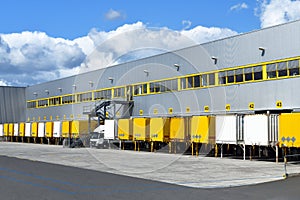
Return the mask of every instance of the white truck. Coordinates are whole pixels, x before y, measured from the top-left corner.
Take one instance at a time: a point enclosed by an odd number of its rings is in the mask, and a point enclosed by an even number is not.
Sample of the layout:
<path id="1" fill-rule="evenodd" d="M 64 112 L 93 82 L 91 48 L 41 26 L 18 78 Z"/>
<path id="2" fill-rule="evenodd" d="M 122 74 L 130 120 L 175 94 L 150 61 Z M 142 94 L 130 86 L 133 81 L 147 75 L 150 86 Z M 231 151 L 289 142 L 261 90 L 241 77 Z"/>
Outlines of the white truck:
<path id="1" fill-rule="evenodd" d="M 108 148 L 110 145 L 110 141 L 115 139 L 115 127 L 114 120 L 105 120 L 105 124 L 103 125 L 98 126 L 91 134 L 90 132 L 90 147 L 93 148 L 93 147 L 100 148 Z"/>

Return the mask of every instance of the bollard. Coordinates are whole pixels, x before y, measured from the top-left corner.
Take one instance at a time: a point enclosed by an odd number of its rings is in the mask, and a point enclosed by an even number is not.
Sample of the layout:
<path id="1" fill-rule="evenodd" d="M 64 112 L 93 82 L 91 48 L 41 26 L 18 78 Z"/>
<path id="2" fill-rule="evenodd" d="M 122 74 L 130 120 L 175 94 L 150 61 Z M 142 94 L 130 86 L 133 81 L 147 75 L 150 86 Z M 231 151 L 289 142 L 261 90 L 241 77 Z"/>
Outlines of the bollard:
<path id="1" fill-rule="evenodd" d="M 192 142 L 191 147 L 191 151 L 193 152 L 191 152 L 193 157 L 194 153 L 194 142 Z"/>
<path id="2" fill-rule="evenodd" d="M 223 144 L 221 144 L 221 158 L 223 158 Z"/>
<path id="3" fill-rule="evenodd" d="M 288 157 L 284 156 L 284 173 L 283 177 L 286 179 L 288 177 L 287 170 L 286 165 L 287 167 L 287 158 Z"/>
<path id="4" fill-rule="evenodd" d="M 152 140 L 151 143 L 151 152 L 153 152 L 153 145 L 154 145 Z"/>
<path id="5" fill-rule="evenodd" d="M 279 159 L 277 158 L 279 158 L 278 145 L 276 145 L 275 149 L 276 147 L 276 163 L 278 163 Z"/>
<path id="6" fill-rule="evenodd" d="M 219 156 L 218 155 L 218 145 L 216 143 L 215 148 L 215 157 Z"/>

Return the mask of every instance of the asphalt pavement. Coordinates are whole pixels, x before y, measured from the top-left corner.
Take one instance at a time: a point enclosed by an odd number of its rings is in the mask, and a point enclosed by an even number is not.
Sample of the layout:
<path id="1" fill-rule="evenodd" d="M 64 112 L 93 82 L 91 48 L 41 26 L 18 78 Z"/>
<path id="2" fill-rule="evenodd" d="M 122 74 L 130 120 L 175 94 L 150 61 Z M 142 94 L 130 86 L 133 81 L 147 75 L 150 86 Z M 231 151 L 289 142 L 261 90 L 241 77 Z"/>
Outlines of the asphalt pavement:
<path id="1" fill-rule="evenodd" d="M 284 179 L 284 164 L 272 162 L 243 160 L 238 159 L 218 158 L 199 156 L 199 157 L 177 154 L 143 152 L 125 151 L 113 149 L 101 149 L 79 148 L 72 149 L 59 146 L 49 145 L 18 143 L 0 142 L 0 155 L 55 164 L 93 170 L 101 172 L 108 172 L 114 174 L 122 175 L 185 186 L 197 188 L 219 188 L 248 185 L 257 184 Z M 291 175 L 296 174 L 300 172 L 300 165 L 287 165 L 287 172 Z"/>
<path id="2" fill-rule="evenodd" d="M 261 184 L 236 187 L 207 189 L 199 188 L 193 188 L 138 178 L 136 178 L 103 172 L 41 162 L 15 158 L 4 156 L 0 156 L 0 179 L 1 183 L 0 190 L 0 195 L 1 199 L 10 200 L 16 199 L 33 200 L 44 200 L 49 199 L 54 200 L 58 199 L 68 200 L 97 199 L 110 200 L 133 199 L 153 200 L 154 199 L 170 199 L 174 200 L 199 199 L 211 200 L 222 199 L 238 200 L 257 199 L 273 200 L 282 199 L 299 199 L 300 191 L 299 192 L 300 177 L 293 177 L 283 180 Z"/>

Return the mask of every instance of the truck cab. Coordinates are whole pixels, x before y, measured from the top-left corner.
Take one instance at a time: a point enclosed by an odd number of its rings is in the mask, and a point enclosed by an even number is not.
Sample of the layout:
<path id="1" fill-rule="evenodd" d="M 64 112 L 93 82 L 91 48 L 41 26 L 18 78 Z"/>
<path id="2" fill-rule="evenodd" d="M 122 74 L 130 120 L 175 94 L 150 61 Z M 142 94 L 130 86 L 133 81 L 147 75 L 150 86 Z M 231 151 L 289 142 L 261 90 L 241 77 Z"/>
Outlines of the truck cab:
<path id="1" fill-rule="evenodd" d="M 99 132 L 91 132 L 90 135 L 90 147 L 93 148 L 93 147 L 100 148 L 104 148 L 105 144 L 104 137 L 104 130 L 103 130 Z"/>

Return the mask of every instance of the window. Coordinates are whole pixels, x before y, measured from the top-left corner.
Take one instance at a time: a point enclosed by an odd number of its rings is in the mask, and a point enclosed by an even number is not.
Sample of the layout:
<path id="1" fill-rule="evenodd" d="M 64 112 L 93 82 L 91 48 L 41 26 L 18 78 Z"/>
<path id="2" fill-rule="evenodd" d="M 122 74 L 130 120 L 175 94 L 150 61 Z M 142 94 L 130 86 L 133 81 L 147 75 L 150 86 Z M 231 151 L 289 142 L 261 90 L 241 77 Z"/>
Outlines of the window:
<path id="1" fill-rule="evenodd" d="M 114 97 L 125 97 L 125 88 L 123 87 L 121 88 L 115 88 L 114 91 Z"/>
<path id="2" fill-rule="evenodd" d="M 186 77 L 182 78 L 181 79 L 181 89 L 186 89 L 187 87 L 186 81 Z"/>
<path id="3" fill-rule="evenodd" d="M 243 69 L 239 69 L 235 70 L 235 79 L 237 83 L 243 82 L 244 81 L 243 74 Z"/>
<path id="4" fill-rule="evenodd" d="M 232 70 L 228 71 L 227 72 L 227 83 L 234 83 L 235 81 L 234 75 L 234 71 Z"/>
<path id="5" fill-rule="evenodd" d="M 287 66 L 287 62 L 279 62 L 278 64 L 277 62 L 278 77 L 288 76 L 286 75 L 288 75 Z"/>
<path id="6" fill-rule="evenodd" d="M 38 100 L 38 107 L 44 107 L 48 106 L 48 99 L 43 99 L 45 100 Z"/>
<path id="7" fill-rule="evenodd" d="M 162 92 L 166 92 L 167 91 L 166 86 L 166 85 L 165 81 L 160 81 L 162 82 L 159 82 L 161 90 L 160 88 L 161 93 Z"/>
<path id="8" fill-rule="evenodd" d="M 134 88 L 134 95 L 148 94 L 147 93 L 147 84 L 141 84 L 139 85 L 135 85 Z"/>
<path id="9" fill-rule="evenodd" d="M 210 73 L 209 75 L 208 73 L 209 82 L 208 83 L 210 86 L 215 85 L 215 73 Z"/>
<path id="10" fill-rule="evenodd" d="M 177 87 L 177 83 L 176 79 L 171 79 L 173 80 L 166 80 L 165 83 L 166 91 L 177 91 L 178 90 Z"/>
<path id="11" fill-rule="evenodd" d="M 201 85 L 200 83 L 201 76 L 199 75 L 195 75 L 193 76 L 185 77 L 180 79 L 181 83 L 181 89 L 194 88 L 200 87 Z M 172 85 L 174 85 L 174 89 L 172 90 L 178 90 L 176 81 L 175 80 L 174 78 Z M 201 80 L 202 81 L 204 81 L 206 84 L 207 86 L 207 78 L 206 80 Z M 202 84 L 203 86 L 203 83 Z"/>
<path id="12" fill-rule="evenodd" d="M 203 74 L 201 77 L 201 85 L 204 87 L 208 86 L 208 79 L 207 74 Z"/>
<path id="13" fill-rule="evenodd" d="M 220 72 L 218 73 L 219 77 L 219 83 L 220 85 L 225 84 L 226 84 L 226 72 Z"/>
<path id="14" fill-rule="evenodd" d="M 253 79 L 252 67 L 247 67 L 249 68 L 244 68 L 245 80 L 246 81 L 252 81 Z"/>
<path id="15" fill-rule="evenodd" d="M 27 102 L 27 108 L 36 108 L 36 101 L 29 101 L 31 102 Z"/>
<path id="16" fill-rule="evenodd" d="M 274 63 L 270 64 L 268 64 L 267 67 L 267 75 L 268 79 L 275 78 L 276 78 L 276 64 Z"/>
<path id="17" fill-rule="evenodd" d="M 78 94 L 77 96 L 77 100 L 78 102 L 82 102 L 91 101 L 92 99 L 92 92 L 88 92 L 86 93 Z"/>
<path id="18" fill-rule="evenodd" d="M 139 95 L 143 92 L 141 92 L 141 88 L 140 87 L 142 86 L 137 85 L 135 86 L 134 87 L 134 95 Z"/>
<path id="19" fill-rule="evenodd" d="M 67 104 L 76 102 L 75 101 L 75 95 L 66 95 L 68 96 L 63 96 L 62 99 L 62 104 Z"/>
<path id="20" fill-rule="evenodd" d="M 174 91 L 178 91 L 178 83 L 177 79 L 174 79 L 170 80 L 170 81 L 172 85 L 171 90 Z"/>
<path id="21" fill-rule="evenodd" d="M 181 83 L 181 89 L 194 88 L 198 88 L 204 86 L 204 87 L 210 85 L 215 85 L 215 74 L 213 73 L 209 74 L 197 75 L 186 77 L 180 79 Z M 177 84 L 174 79 L 174 81 L 173 85 L 175 86 L 174 89 L 177 90 Z"/>
<path id="22" fill-rule="evenodd" d="M 289 76 L 295 76 L 300 74 L 299 71 L 299 60 L 290 60 L 292 61 L 288 61 L 288 66 Z"/>
<path id="23" fill-rule="evenodd" d="M 262 66 L 255 66 L 254 68 L 253 66 L 253 71 L 254 75 L 253 73 L 254 77 L 254 80 L 262 80 L 263 76 L 262 71 Z"/>
<path id="24" fill-rule="evenodd" d="M 120 89 L 122 88 L 115 88 L 114 91 L 114 97 L 119 97 L 121 96 L 120 92 L 121 93 Z"/>
<path id="25" fill-rule="evenodd" d="M 162 92 L 177 91 L 178 89 L 178 80 L 176 79 L 173 79 L 169 80 L 161 81 L 150 83 L 150 93 L 157 93 Z M 185 77 L 184 79 L 186 79 Z M 182 79 L 181 80 L 182 82 Z"/>
<path id="26" fill-rule="evenodd" d="M 143 84 L 143 94 L 147 94 L 147 84 Z"/>
<path id="27" fill-rule="evenodd" d="M 194 75 L 194 86 L 195 88 L 200 87 L 200 75 L 196 75 L 195 77 Z"/>
<path id="28" fill-rule="evenodd" d="M 49 105 L 60 105 L 61 103 L 61 97 L 56 97 L 54 98 L 50 98 L 49 101 Z"/>
<path id="29" fill-rule="evenodd" d="M 150 83 L 150 93 L 155 93 L 160 92 L 160 85 L 157 83 Z"/>
<path id="30" fill-rule="evenodd" d="M 111 89 L 105 89 L 107 90 L 102 90 L 94 92 L 94 100 L 105 99 L 111 99 Z"/>
<path id="31" fill-rule="evenodd" d="M 167 92 L 172 90 L 172 82 L 170 80 L 166 80 L 168 81 L 165 81 L 165 91 Z"/>
<path id="32" fill-rule="evenodd" d="M 193 88 L 194 87 L 193 80 L 193 76 L 189 76 L 191 77 L 187 77 L 188 84 L 187 87 L 189 88 Z"/>

